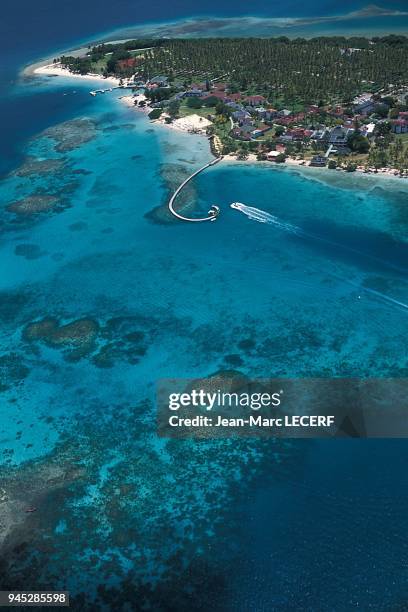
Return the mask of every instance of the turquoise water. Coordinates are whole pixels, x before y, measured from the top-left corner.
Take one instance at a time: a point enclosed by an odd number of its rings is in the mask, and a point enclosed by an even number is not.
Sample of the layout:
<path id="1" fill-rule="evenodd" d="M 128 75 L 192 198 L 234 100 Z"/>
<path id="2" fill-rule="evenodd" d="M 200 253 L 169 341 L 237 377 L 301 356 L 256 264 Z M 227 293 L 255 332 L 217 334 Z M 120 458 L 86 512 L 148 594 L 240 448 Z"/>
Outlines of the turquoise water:
<path id="1" fill-rule="evenodd" d="M 1 218 L 2 418 L 0 428 L 2 478 L 16 525 L 1 561 L 1 587 L 66 587 L 74 597 L 74 608 L 128 609 L 125 601 L 133 601 L 133 609 L 176 610 L 198 609 L 243 610 L 314 610 L 319 596 L 324 610 L 391 609 L 405 597 L 401 557 L 406 535 L 406 444 L 375 441 L 208 441 L 200 443 L 158 440 L 155 433 L 154 390 L 159 377 L 196 377 L 233 369 L 252 376 L 406 376 L 408 303 L 407 262 L 407 188 L 405 182 L 244 164 L 219 164 L 199 176 L 187 193 L 195 212 L 208 211 L 209 204 L 218 203 L 222 212 L 216 223 L 183 225 L 168 218 L 165 207 L 171 188 L 210 158 L 207 139 L 151 125 L 145 116 L 125 107 L 113 94 L 91 98 L 87 92 L 94 85 L 49 79 L 43 89 L 49 107 L 65 104 L 57 122 L 22 145 L 18 162 L 0 184 Z M 359 582 L 346 588 L 338 576 L 356 566 L 358 558 Z M 228 206 L 235 200 L 257 209 L 259 222 Z M 323 597 L 320 593 L 323 568 L 332 590 Z M 362 537 L 357 557 L 343 549 Z M 36 95 L 37 85 L 23 91 L 27 101 Z M 287 551 L 296 550 L 303 537 L 304 547 L 299 555 Z M 321 561 L 330 550 L 330 565 Z M 385 544 L 378 533 L 387 533 Z"/>

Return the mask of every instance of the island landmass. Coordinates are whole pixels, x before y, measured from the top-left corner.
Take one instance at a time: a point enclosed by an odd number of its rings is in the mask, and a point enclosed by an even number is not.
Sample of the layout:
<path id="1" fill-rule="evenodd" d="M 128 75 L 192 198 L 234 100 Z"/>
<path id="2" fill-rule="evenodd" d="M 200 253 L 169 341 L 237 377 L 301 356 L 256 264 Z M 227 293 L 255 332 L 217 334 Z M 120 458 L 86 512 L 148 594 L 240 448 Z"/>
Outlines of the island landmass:
<path id="1" fill-rule="evenodd" d="M 323 37 L 308 39 L 271 38 L 141 39 L 98 44 L 69 55 L 63 55 L 35 69 L 34 73 L 79 76 L 105 80 L 117 88 L 130 89 L 130 94 L 122 97 L 123 102 L 148 114 L 150 120 L 189 132 L 206 134 L 210 138 L 213 153 L 226 159 L 267 161 L 323 168 L 408 177 L 408 37 L 399 35 L 368 38 Z M 93 95 L 113 90 L 110 88 L 89 92 Z"/>

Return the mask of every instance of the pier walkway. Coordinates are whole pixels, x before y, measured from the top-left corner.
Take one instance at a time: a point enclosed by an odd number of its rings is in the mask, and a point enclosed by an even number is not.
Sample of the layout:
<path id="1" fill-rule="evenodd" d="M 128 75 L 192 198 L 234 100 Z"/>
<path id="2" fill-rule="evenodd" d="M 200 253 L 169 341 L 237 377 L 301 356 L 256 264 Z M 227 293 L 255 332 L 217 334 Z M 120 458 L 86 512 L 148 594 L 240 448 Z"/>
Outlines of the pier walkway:
<path id="1" fill-rule="evenodd" d="M 219 156 L 203 166 L 196 171 L 192 174 L 184 181 L 180 185 L 173 194 L 169 201 L 168 206 L 171 213 L 177 218 L 183 221 L 194 222 L 198 222 L 213 221 L 217 216 L 211 215 L 201 218 L 192 218 L 186 217 L 177 212 L 174 208 L 174 203 L 177 197 L 182 190 L 192 179 L 203 171 L 207 168 L 214 165 L 219 162 L 220 162 L 223 156 Z"/>

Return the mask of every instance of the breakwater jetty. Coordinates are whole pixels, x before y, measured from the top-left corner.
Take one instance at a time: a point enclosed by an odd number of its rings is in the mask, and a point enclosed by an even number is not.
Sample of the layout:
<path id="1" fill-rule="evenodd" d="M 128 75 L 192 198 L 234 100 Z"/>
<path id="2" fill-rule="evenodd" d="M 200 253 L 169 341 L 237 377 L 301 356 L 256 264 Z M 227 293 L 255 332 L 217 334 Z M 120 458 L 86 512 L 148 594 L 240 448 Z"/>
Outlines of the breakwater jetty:
<path id="1" fill-rule="evenodd" d="M 196 171 L 192 174 L 184 181 L 183 181 L 175 191 L 169 201 L 168 207 L 172 215 L 179 219 L 183 221 L 192 222 L 197 222 L 214 221 L 218 215 L 213 213 L 209 214 L 206 217 L 196 218 L 185 217 L 185 216 L 177 212 L 174 208 L 174 203 L 177 197 L 185 186 L 196 176 L 202 172 L 209 167 L 214 165 L 222 160 L 223 156 L 219 156 L 203 166 Z"/>

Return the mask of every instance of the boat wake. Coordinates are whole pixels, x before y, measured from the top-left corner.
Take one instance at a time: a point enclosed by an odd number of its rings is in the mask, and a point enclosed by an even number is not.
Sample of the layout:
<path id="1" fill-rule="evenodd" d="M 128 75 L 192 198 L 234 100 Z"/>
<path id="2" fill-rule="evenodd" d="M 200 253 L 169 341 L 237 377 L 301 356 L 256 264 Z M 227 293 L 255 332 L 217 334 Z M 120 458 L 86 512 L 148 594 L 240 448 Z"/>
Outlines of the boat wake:
<path id="1" fill-rule="evenodd" d="M 250 219 L 258 222 L 276 226 L 277 227 L 291 233 L 299 235 L 303 235 L 305 233 L 299 228 L 289 223 L 283 222 L 273 215 L 257 208 L 248 206 L 242 203 L 235 202 L 230 205 L 233 209 L 238 210 L 244 214 Z"/>
<path id="2" fill-rule="evenodd" d="M 408 304 L 405 303 L 395 299 L 383 293 L 373 289 L 366 287 L 362 286 L 361 289 L 366 292 L 385 301 L 398 306 L 406 310 L 408 310 Z"/>
<path id="3" fill-rule="evenodd" d="M 376 261 L 384 265 L 385 264 L 401 273 L 406 271 L 389 263 L 354 249 L 328 240 L 319 236 L 309 233 L 294 225 L 282 221 L 273 215 L 265 211 L 244 204 L 239 202 L 235 202 L 230 205 L 233 209 L 238 210 L 244 214 L 250 219 L 262 223 L 272 225 L 280 229 L 301 237 L 321 241 L 321 242 L 347 250 Z M 363 286 L 359 286 L 353 282 L 338 278 L 341 282 L 346 282 L 361 291 L 407 310 L 408 310 L 408 304 L 402 302 L 373 289 Z"/>

